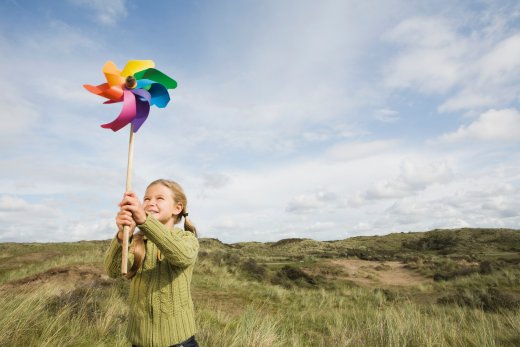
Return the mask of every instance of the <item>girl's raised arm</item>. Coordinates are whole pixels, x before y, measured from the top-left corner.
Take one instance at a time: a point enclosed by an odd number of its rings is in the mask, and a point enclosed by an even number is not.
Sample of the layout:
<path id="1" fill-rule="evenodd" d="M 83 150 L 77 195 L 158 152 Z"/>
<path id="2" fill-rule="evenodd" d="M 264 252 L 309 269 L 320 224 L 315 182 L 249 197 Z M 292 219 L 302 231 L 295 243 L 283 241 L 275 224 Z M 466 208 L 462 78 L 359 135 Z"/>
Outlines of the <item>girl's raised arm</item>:
<path id="1" fill-rule="evenodd" d="M 177 232 L 173 232 L 152 216 L 148 215 L 148 216 L 143 224 L 138 225 L 139 229 L 156 245 L 168 262 L 175 266 L 186 267 L 195 263 L 199 248 L 199 244 L 197 238 L 192 233 L 187 231 Z"/>

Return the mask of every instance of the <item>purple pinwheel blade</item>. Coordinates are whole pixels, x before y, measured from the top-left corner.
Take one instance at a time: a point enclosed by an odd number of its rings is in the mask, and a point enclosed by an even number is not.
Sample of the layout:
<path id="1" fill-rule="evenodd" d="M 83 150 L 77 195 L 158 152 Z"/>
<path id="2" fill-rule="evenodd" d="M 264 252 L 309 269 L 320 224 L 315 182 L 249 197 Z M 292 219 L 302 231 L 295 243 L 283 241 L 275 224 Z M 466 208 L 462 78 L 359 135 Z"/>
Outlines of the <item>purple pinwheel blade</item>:
<path id="1" fill-rule="evenodd" d="M 133 128 L 134 133 L 138 131 L 141 126 L 146 120 L 148 116 L 150 109 L 150 103 L 147 101 L 143 101 L 139 98 L 136 98 L 136 114 L 135 118 L 131 121 Z"/>
<path id="2" fill-rule="evenodd" d="M 132 89 L 131 92 L 136 95 L 139 96 L 142 101 L 147 101 L 149 104 L 151 100 L 151 95 L 147 90 L 141 89 Z"/>

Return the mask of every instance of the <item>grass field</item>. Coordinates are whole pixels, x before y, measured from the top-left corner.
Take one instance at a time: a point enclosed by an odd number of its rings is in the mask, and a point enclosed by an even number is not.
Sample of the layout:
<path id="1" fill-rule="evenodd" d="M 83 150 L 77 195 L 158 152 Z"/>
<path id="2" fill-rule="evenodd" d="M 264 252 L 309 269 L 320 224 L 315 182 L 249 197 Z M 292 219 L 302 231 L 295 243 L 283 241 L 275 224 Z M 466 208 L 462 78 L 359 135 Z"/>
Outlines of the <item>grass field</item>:
<path id="1" fill-rule="evenodd" d="M 424 233 L 402 233 L 325 242 L 302 239 L 287 239 L 272 243 L 251 242 L 228 245 L 214 239 L 200 239 L 201 247 L 192 285 L 199 331 L 197 337 L 201 346 L 509 346 L 520 346 L 520 231 L 495 229 L 458 229 L 454 230 L 437 230 Z M 102 262 L 108 241 L 86 241 L 74 243 L 44 244 L 0 243 L 0 346 L 129 346 L 124 337 L 126 326 L 128 281 L 110 279 L 103 273 Z"/>

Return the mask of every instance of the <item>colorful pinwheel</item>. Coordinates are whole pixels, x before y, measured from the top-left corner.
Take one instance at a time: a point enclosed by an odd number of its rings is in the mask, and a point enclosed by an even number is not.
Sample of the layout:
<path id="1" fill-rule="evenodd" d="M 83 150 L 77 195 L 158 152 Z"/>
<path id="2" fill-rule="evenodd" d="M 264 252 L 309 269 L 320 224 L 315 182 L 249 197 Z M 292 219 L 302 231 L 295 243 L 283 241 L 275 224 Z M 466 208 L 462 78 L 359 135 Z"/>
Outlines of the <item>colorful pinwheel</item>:
<path id="1" fill-rule="evenodd" d="M 119 115 L 116 119 L 109 123 L 101 125 L 104 128 L 109 128 L 116 132 L 131 122 L 133 132 L 137 132 L 148 116 L 151 105 L 155 105 L 160 108 L 164 108 L 170 100 L 168 89 L 175 89 L 177 86 L 177 82 L 162 72 L 154 68 L 155 64 L 152 60 L 130 60 L 121 72 L 112 61 L 108 61 L 103 67 L 103 72 L 106 78 L 107 82 L 97 86 L 83 85 L 90 92 L 108 99 L 105 104 L 112 103 L 123 102 L 123 106 Z"/>
<path id="2" fill-rule="evenodd" d="M 118 70 L 115 64 L 109 60 L 103 67 L 103 72 L 108 82 L 97 86 L 83 85 L 88 91 L 109 99 L 104 103 L 112 103 L 123 102 L 123 107 L 118 117 L 111 122 L 100 126 L 117 131 L 131 122 L 130 138 L 128 152 L 128 161 L 126 183 L 126 191 L 131 191 L 131 177 L 133 162 L 134 135 L 148 117 L 151 104 L 163 108 L 169 103 L 170 98 L 167 90 L 177 88 L 177 82 L 160 71 L 154 68 L 155 64 L 152 60 L 130 60 L 122 71 Z M 129 227 L 124 226 L 123 233 L 121 271 L 123 275 L 127 274 Z"/>

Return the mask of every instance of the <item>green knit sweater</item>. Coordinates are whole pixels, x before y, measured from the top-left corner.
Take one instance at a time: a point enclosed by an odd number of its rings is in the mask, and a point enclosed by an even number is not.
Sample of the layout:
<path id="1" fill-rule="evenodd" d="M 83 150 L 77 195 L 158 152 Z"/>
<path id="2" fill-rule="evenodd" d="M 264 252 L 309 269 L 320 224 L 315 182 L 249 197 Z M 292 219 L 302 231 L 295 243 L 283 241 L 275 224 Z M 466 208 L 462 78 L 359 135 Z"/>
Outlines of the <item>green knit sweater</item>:
<path id="1" fill-rule="evenodd" d="M 194 310 L 190 290 L 193 268 L 197 257 L 199 246 L 197 238 L 190 232 L 177 228 L 169 230 L 153 216 L 148 216 L 144 224 L 138 226 L 145 236 L 145 245 L 146 253 L 143 264 L 131 281 L 129 296 L 129 311 L 127 337 L 132 344 L 143 347 L 163 347 L 172 345 L 183 341 L 195 334 L 195 327 Z M 121 276 L 121 260 L 122 248 L 116 236 L 112 241 L 105 257 L 105 268 L 109 276 L 115 278 Z M 128 269 L 133 263 L 132 247 L 130 247 Z M 158 261 L 158 248 L 160 252 L 160 256 Z"/>

